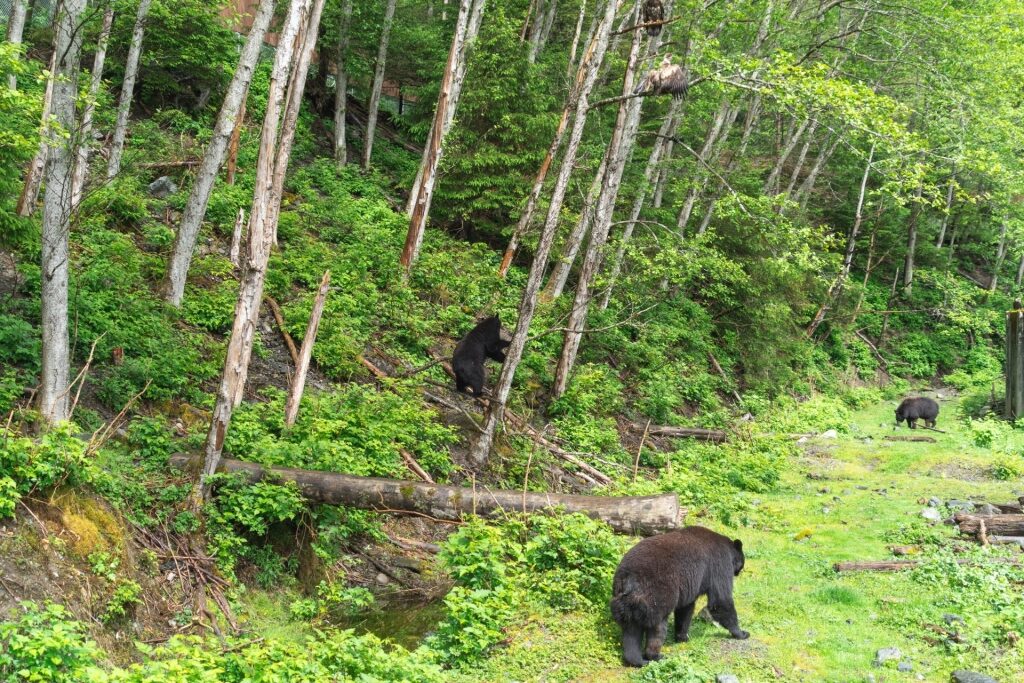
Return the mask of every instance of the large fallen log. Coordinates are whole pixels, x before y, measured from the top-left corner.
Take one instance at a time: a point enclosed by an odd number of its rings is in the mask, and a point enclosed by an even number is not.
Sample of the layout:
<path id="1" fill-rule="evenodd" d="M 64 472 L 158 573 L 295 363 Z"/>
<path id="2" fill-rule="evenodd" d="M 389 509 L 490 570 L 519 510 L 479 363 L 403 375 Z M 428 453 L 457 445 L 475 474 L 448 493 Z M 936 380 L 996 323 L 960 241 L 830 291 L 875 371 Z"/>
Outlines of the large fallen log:
<path id="1" fill-rule="evenodd" d="M 834 563 L 833 568 L 835 572 L 862 571 L 896 571 L 914 568 L 922 563 L 916 560 L 891 560 L 889 561 L 859 561 Z M 971 559 L 959 559 L 955 562 L 960 565 L 979 565 L 988 563 L 1021 564 L 1017 558 L 991 557 L 983 560 Z"/>
<path id="2" fill-rule="evenodd" d="M 933 437 L 925 436 L 914 436 L 892 435 L 885 435 L 882 440 L 897 442 L 915 442 L 934 443 L 937 441 Z"/>
<path id="3" fill-rule="evenodd" d="M 682 438 L 689 438 L 717 443 L 723 443 L 729 439 L 729 435 L 726 431 L 697 428 L 689 428 L 651 425 L 647 431 L 650 436 L 664 436 Z M 630 426 L 637 431 L 642 431 L 645 427 L 634 423 Z"/>
<path id="4" fill-rule="evenodd" d="M 1009 536 L 1024 536 L 1024 514 L 976 515 L 960 512 L 954 515 L 954 520 L 959 526 L 961 533 L 977 535 L 983 522 L 987 533 L 996 535 Z"/>
<path id="5" fill-rule="evenodd" d="M 680 527 L 686 511 L 680 508 L 676 494 L 636 497 L 608 497 L 498 490 L 483 487 L 469 488 L 287 468 L 266 468 L 257 464 L 222 458 L 218 471 L 245 473 L 253 483 L 269 475 L 282 480 L 295 482 L 308 500 L 319 503 L 338 504 L 381 511 L 399 511 L 419 513 L 443 520 L 461 520 L 464 515 L 498 516 L 514 512 L 536 512 L 555 507 L 562 507 L 568 512 L 579 512 L 608 523 L 615 531 L 629 534 L 648 535 Z M 198 471 L 202 458 L 177 453 L 170 458 L 171 466 Z"/>

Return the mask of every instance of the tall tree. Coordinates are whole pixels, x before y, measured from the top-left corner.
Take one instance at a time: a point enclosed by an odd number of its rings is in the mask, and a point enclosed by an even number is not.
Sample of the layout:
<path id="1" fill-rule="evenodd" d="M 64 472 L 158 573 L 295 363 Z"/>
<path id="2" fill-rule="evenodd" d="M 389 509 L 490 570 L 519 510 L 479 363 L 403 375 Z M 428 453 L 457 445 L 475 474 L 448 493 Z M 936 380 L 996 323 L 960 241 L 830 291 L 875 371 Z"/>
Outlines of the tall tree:
<path id="1" fill-rule="evenodd" d="M 117 118 L 112 136 L 112 141 L 107 170 L 107 178 L 111 179 L 119 173 L 131 107 L 141 54 L 145 23 L 151 4 L 153 0 L 140 0 L 136 15 L 131 41 L 125 67 L 125 75 L 121 90 L 117 112 Z"/>
<path id="2" fill-rule="evenodd" d="M 100 88 L 102 84 L 102 79 L 107 47 L 114 17 L 113 4 L 107 6 L 104 12 L 103 24 L 97 42 L 88 94 L 83 108 L 80 139 L 76 155 L 72 180 L 72 206 L 76 207 L 80 204 L 86 175 L 88 168 L 88 158 L 91 145 L 92 121 Z"/>
<path id="3" fill-rule="evenodd" d="M 334 158 L 339 166 L 344 166 L 347 162 L 346 119 L 348 82 L 347 77 L 346 62 L 352 13 L 352 0 L 343 0 L 335 58 L 336 76 L 334 115 Z"/>
<path id="4" fill-rule="evenodd" d="M 14 45 L 21 45 L 22 41 L 27 12 L 27 0 L 12 0 L 10 13 L 8 19 L 6 37 L 6 41 Z M 17 75 L 12 73 L 8 77 L 8 87 L 12 90 L 17 89 Z"/>
<path id="5" fill-rule="evenodd" d="M 16 210 L 19 216 L 27 217 L 33 215 L 41 186 L 49 149 L 49 145 L 46 139 L 46 133 L 50 128 L 55 79 L 53 77 L 56 68 L 57 52 L 55 41 L 53 53 L 50 60 L 49 71 L 51 75 L 48 79 L 43 98 L 40 130 L 42 131 L 39 146 L 26 171 L 23 187 L 16 206 Z M 58 38 L 55 34 L 54 41 Z"/>
<path id="6" fill-rule="evenodd" d="M 68 309 L 69 237 L 72 208 L 71 199 L 71 177 L 74 160 L 75 107 L 81 45 L 81 22 L 86 0 L 64 0 L 57 6 L 55 25 L 55 67 L 51 76 L 53 87 L 52 113 L 54 125 L 44 133 L 48 151 L 45 173 L 46 181 L 42 219 L 41 284 L 42 367 L 39 394 L 40 412 L 45 422 L 51 425 L 69 418 L 69 371 L 70 361 L 68 325 Z"/>
<path id="7" fill-rule="evenodd" d="M 220 111 L 212 135 L 197 173 L 191 193 L 185 206 L 169 262 L 164 290 L 167 301 L 175 306 L 180 306 L 183 299 L 187 276 L 196 242 L 214 184 L 236 124 L 258 60 L 265 33 L 273 16 L 275 0 L 261 0 Z"/>
<path id="8" fill-rule="evenodd" d="M 368 114 L 366 132 L 364 142 L 363 159 L 362 168 L 369 171 L 371 160 L 373 144 L 385 71 L 388 47 L 397 0 L 387 0 L 375 67 L 374 76 L 368 108 Z"/>

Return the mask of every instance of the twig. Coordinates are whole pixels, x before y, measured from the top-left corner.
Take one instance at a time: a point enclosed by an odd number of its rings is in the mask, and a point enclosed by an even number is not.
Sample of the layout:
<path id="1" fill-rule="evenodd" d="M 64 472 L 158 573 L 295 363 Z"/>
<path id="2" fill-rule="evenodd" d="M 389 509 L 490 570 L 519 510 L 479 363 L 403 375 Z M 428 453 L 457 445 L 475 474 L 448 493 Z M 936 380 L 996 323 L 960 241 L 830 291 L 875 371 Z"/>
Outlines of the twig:
<path id="1" fill-rule="evenodd" d="M 142 390 L 129 399 L 119 413 L 106 425 L 97 429 L 93 434 L 89 441 L 85 452 L 87 456 L 95 453 L 110 437 L 114 432 L 120 420 L 122 420 L 132 405 L 147 391 L 153 380 L 149 378 Z"/>
<path id="2" fill-rule="evenodd" d="M 68 388 L 76 382 L 80 382 L 76 391 L 69 413 L 69 419 L 73 415 L 79 401 L 80 395 L 85 382 L 85 378 L 91 365 L 96 347 L 97 343 L 106 335 L 106 331 L 94 340 L 91 346 L 89 354 L 86 362 L 76 378 Z"/>
<path id="3" fill-rule="evenodd" d="M 264 298 L 270 307 L 279 329 L 292 358 L 294 366 L 298 366 L 299 362 L 299 353 L 294 341 L 286 329 L 282 312 L 280 306 L 273 297 L 267 294 Z"/>
<path id="4" fill-rule="evenodd" d="M 632 480 L 635 483 L 638 473 L 639 460 L 641 455 L 642 449 L 646 440 L 651 422 L 650 418 L 646 425 L 641 439 L 639 444 L 634 462 Z"/>
<path id="5" fill-rule="evenodd" d="M 400 452 L 406 464 L 409 468 L 412 471 L 424 481 L 431 484 L 435 483 L 429 474 L 423 469 L 410 452 L 404 449 L 400 449 Z"/>

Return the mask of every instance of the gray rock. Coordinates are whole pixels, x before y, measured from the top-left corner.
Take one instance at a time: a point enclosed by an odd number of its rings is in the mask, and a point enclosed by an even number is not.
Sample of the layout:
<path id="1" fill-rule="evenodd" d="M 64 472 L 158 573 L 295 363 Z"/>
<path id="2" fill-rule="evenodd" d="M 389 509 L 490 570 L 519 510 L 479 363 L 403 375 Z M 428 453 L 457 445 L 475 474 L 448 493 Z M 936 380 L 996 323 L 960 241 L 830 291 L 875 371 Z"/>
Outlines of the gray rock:
<path id="1" fill-rule="evenodd" d="M 902 654 L 899 648 L 894 647 L 890 648 L 884 648 L 877 650 L 874 662 L 875 666 L 881 666 L 886 662 L 892 660 L 897 660 L 901 658 Z"/>
<path id="2" fill-rule="evenodd" d="M 934 522 L 938 522 L 942 520 L 942 514 L 935 508 L 928 507 L 923 509 L 920 514 L 924 519 Z"/>
<path id="3" fill-rule="evenodd" d="M 975 508 L 975 504 L 970 501 L 955 499 L 953 499 L 946 502 L 946 507 L 954 511 L 963 510 L 961 511 L 973 512 Z"/>
<path id="4" fill-rule="evenodd" d="M 835 439 L 839 436 L 837 430 L 833 429 L 830 429 L 818 435 L 820 438 L 827 439 Z"/>
<path id="5" fill-rule="evenodd" d="M 913 667 L 911 663 L 906 661 L 898 662 L 897 670 L 901 672 L 909 672 L 913 670 Z"/>
<path id="6" fill-rule="evenodd" d="M 927 502 L 929 507 L 939 507 L 943 504 L 940 498 L 934 497 L 930 497 Z"/>
<path id="7" fill-rule="evenodd" d="M 383 573 L 378 573 L 375 578 L 376 582 L 380 585 L 387 585 L 390 581 L 389 577 Z"/>
<path id="8" fill-rule="evenodd" d="M 718 674 L 715 679 L 716 683 L 740 683 L 738 677 L 734 675 L 730 674 Z"/>
<path id="9" fill-rule="evenodd" d="M 997 515 L 1002 514 L 1002 511 L 998 508 L 988 503 L 981 503 L 976 506 L 976 513 L 980 515 Z"/>
<path id="10" fill-rule="evenodd" d="M 809 437 L 803 436 L 798 439 L 796 443 L 805 443 L 809 441 Z"/>
<path id="11" fill-rule="evenodd" d="M 148 185 L 148 191 L 150 195 L 158 199 L 162 199 L 177 192 L 179 188 L 169 176 L 161 176 Z"/>
<path id="12" fill-rule="evenodd" d="M 960 616 L 956 614 L 948 613 L 944 613 L 942 618 L 946 624 L 951 625 L 955 623 L 959 623 L 961 624 L 965 623 L 964 619 Z"/>
<path id="13" fill-rule="evenodd" d="M 951 673 L 951 679 L 952 683 L 999 683 L 995 679 L 984 674 L 963 670 L 957 670 Z"/>

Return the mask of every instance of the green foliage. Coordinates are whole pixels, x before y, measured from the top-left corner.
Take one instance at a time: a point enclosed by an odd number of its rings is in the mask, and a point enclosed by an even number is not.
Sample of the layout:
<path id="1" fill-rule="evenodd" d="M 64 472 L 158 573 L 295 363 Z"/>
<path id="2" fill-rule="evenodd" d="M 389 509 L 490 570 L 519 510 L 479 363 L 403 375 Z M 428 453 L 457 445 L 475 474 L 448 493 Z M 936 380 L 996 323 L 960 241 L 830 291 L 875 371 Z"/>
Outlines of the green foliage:
<path id="1" fill-rule="evenodd" d="M 315 597 L 297 600 L 290 605 L 290 612 L 293 618 L 307 620 L 321 619 L 329 615 L 336 616 L 351 616 L 372 607 L 375 601 L 373 594 L 368 589 L 361 587 L 349 587 L 323 581 L 317 585 Z"/>
<path id="2" fill-rule="evenodd" d="M 1007 481 L 1019 479 L 1024 473 L 1024 462 L 1019 455 L 1015 455 L 1003 454 L 995 458 L 992 464 L 991 471 L 993 477 L 999 480 Z"/>
<path id="3" fill-rule="evenodd" d="M 968 424 L 971 439 L 975 445 L 984 448 L 1003 449 L 1011 431 L 1010 426 L 1005 422 L 996 418 L 969 419 Z"/>
<path id="4" fill-rule="evenodd" d="M 47 432 L 38 440 L 18 436 L 6 431 L 2 433 L 3 441 L 0 445 L 0 472 L 4 473 L 0 487 L 0 511 L 10 514 L 21 497 L 37 491 L 47 491 L 61 484 L 75 485 L 88 483 L 94 478 L 95 472 L 85 453 L 85 443 L 74 436 L 75 426 L 68 423 Z"/>
<path id="5" fill-rule="evenodd" d="M 833 429 L 840 433 L 849 432 L 850 412 L 845 402 L 839 398 L 819 394 L 802 401 L 782 396 L 776 401 L 768 415 L 758 415 L 759 421 L 765 431 L 780 432 L 820 432 Z"/>
<path id="6" fill-rule="evenodd" d="M 508 560 L 518 549 L 507 540 L 500 527 L 490 525 L 475 517 L 446 539 L 438 558 L 459 584 L 471 589 L 491 589 L 501 585 L 505 582 L 508 569 Z"/>
<path id="7" fill-rule="evenodd" d="M 702 683 L 711 679 L 711 674 L 704 669 L 696 666 L 687 660 L 686 656 L 672 656 L 661 661 L 649 663 L 639 670 L 630 675 L 630 680 L 636 683 Z"/>
<path id="8" fill-rule="evenodd" d="M 449 665 L 469 665 L 505 638 L 504 629 L 511 621 L 516 611 L 516 593 L 503 585 L 493 589 L 456 586 L 445 596 L 446 618 L 427 641 L 428 647 L 435 652 L 439 661 Z"/>
<path id="9" fill-rule="evenodd" d="M 105 608 L 101 618 L 104 623 L 110 624 L 122 620 L 133 612 L 136 605 L 141 601 L 142 588 L 136 581 L 126 580 L 118 583 Z"/>
<path id="10" fill-rule="evenodd" d="M 84 625 L 72 619 L 66 609 L 57 604 L 47 603 L 41 607 L 31 602 L 21 602 L 21 614 L 14 619 L 0 622 L 0 679 L 13 682 L 80 683 L 100 659 L 100 653 L 95 643 L 87 639 Z"/>

